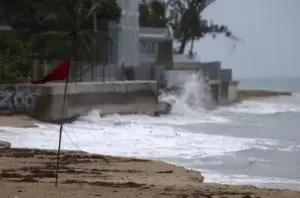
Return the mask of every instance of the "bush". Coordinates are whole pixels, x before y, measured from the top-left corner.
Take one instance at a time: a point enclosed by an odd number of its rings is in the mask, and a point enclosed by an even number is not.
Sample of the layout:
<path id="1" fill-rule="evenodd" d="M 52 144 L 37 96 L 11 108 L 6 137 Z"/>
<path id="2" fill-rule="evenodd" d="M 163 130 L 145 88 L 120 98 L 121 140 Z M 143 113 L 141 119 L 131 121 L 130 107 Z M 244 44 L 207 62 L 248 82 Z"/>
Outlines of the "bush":
<path id="1" fill-rule="evenodd" d="M 5 38 L 1 38 L 0 41 L 0 83 L 15 83 L 20 82 L 22 81 L 30 75 L 31 66 L 30 65 L 30 57 L 32 56 L 32 52 L 30 49 L 29 45 L 19 40 L 14 40 Z"/>

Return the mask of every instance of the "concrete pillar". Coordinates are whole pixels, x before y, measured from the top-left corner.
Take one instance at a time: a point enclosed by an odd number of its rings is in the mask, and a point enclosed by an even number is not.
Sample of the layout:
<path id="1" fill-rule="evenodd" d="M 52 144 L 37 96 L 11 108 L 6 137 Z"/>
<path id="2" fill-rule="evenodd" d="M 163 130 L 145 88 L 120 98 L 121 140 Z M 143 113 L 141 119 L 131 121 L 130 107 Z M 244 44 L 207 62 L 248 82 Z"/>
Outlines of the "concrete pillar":
<path id="1" fill-rule="evenodd" d="M 222 94 L 222 90 L 221 81 L 219 81 L 218 84 L 218 98 L 217 102 L 220 101 Z"/>

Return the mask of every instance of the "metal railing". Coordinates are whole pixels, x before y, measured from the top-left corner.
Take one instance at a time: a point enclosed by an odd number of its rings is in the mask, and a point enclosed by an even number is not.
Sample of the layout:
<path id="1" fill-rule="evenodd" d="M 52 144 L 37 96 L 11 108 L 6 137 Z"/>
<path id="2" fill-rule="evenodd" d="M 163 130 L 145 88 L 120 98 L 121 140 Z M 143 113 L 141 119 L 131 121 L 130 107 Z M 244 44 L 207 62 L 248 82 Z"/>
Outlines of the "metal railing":
<path id="1" fill-rule="evenodd" d="M 103 82 L 108 81 L 112 81 L 116 80 L 116 76 L 119 75 L 118 72 L 120 70 L 117 65 L 109 64 L 102 64 L 97 62 L 87 61 L 76 61 L 76 65 L 74 61 L 71 61 L 70 74 L 70 81 L 81 82 L 97 82 L 101 81 Z M 53 70 L 62 60 L 54 60 L 50 61 L 42 61 L 37 67 L 39 68 L 31 68 L 37 70 L 36 72 L 31 72 L 31 78 L 41 78 L 45 75 Z"/>
<path id="2" fill-rule="evenodd" d="M 163 74 L 165 70 L 156 68 L 154 65 L 141 65 L 137 67 L 132 67 L 120 65 L 112 64 L 105 64 L 97 62 L 87 61 L 76 61 L 78 62 L 71 61 L 71 64 L 69 78 L 70 82 L 103 82 L 114 81 L 137 80 L 157 80 L 160 82 L 160 78 Z M 32 67 L 32 71 L 30 71 L 30 79 L 39 79 L 49 73 L 63 61 L 61 60 L 54 60 L 50 61 L 39 61 L 39 64 L 33 65 Z"/>

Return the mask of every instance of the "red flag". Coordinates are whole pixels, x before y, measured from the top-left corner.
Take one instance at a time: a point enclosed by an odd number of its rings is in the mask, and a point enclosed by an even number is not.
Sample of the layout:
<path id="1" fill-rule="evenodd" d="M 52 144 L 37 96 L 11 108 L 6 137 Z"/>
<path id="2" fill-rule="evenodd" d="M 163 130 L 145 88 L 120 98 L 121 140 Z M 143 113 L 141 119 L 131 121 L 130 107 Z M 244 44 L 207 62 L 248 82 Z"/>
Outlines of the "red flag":
<path id="1" fill-rule="evenodd" d="M 43 84 L 51 81 L 64 80 L 68 77 L 69 73 L 70 61 L 70 59 L 66 59 L 57 67 L 50 73 L 45 76 L 42 79 L 38 80 L 34 80 L 30 82 L 33 84 Z"/>

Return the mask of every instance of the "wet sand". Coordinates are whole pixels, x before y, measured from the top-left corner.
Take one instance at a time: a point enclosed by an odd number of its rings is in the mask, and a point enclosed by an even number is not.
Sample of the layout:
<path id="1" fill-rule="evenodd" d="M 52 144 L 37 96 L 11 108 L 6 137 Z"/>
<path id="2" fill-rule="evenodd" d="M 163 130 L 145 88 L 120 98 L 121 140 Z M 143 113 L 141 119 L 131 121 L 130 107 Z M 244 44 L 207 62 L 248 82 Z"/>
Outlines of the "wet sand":
<path id="1" fill-rule="evenodd" d="M 214 184 L 203 183 L 203 177 L 200 172 L 189 170 L 176 166 L 157 161 L 97 155 L 92 155 L 84 152 L 64 151 L 61 156 L 61 164 L 59 168 L 59 183 L 57 188 L 54 187 L 55 175 L 56 151 L 44 150 L 2 148 L 0 151 L 0 165 L 1 169 L 0 180 L 0 198 L 7 198 L 15 197 L 22 198 L 69 198 L 78 197 L 82 198 L 111 197 L 139 197 L 143 198 L 158 197 L 173 197 L 226 198 L 248 198 L 252 197 L 293 198 L 300 198 L 300 192 L 292 191 L 288 190 L 262 189 L 251 186 L 238 186 Z"/>
<path id="2" fill-rule="evenodd" d="M 35 123 L 40 123 L 40 122 L 34 119 L 27 116 L 19 115 L 3 116 L 2 117 L 0 113 L 0 126 L 20 127 L 27 128 L 33 127 L 37 127 Z"/>

